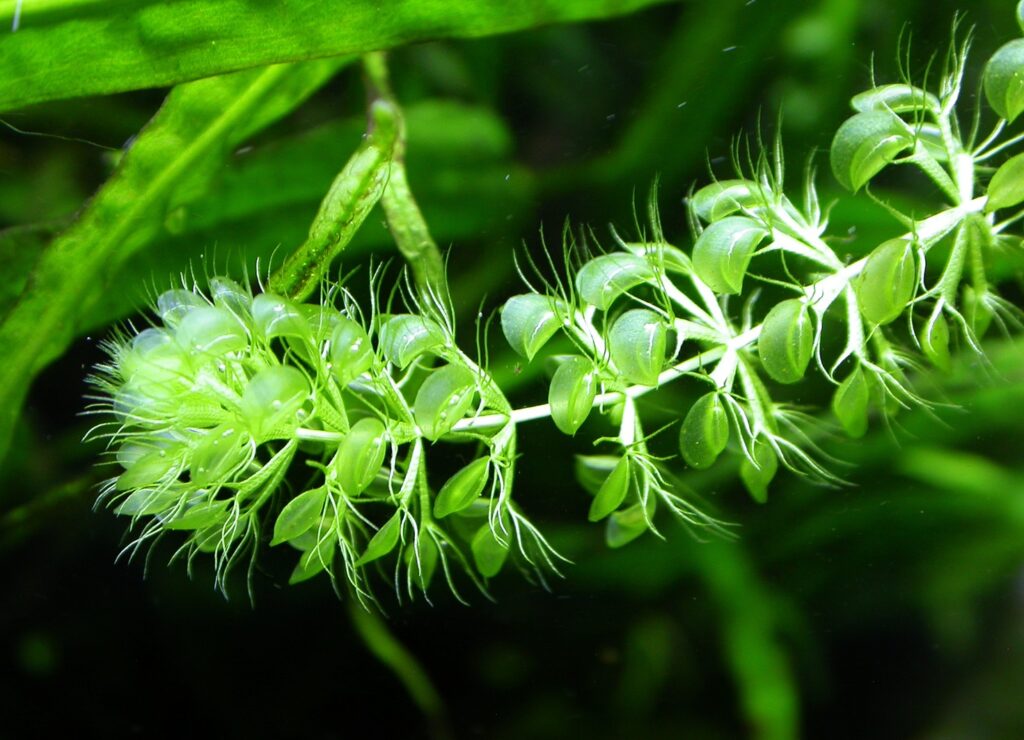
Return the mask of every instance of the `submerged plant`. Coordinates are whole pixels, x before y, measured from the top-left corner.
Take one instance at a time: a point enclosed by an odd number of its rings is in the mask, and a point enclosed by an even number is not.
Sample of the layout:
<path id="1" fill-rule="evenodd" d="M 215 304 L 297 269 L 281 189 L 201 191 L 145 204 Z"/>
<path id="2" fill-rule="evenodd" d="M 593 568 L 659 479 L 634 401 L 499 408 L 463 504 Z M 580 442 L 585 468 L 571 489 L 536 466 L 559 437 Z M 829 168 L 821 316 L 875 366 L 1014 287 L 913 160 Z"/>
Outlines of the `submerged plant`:
<path id="1" fill-rule="evenodd" d="M 293 583 L 324 573 L 364 601 L 375 598 L 370 571 L 390 573 L 398 592 L 412 595 L 442 577 L 458 595 L 459 572 L 480 589 L 510 561 L 540 578 L 557 568 L 559 557 L 513 495 L 519 427 L 546 418 L 566 435 L 597 432 L 602 454 L 577 458 L 580 481 L 594 493 L 588 519 L 605 522 L 607 543 L 617 548 L 652 530 L 665 510 L 689 527 L 727 534 L 729 529 L 682 486 L 673 470 L 711 468 L 723 454 L 739 456 L 741 478 L 753 499 L 765 502 L 773 478 L 782 468 L 829 485 L 842 482 L 818 444 L 824 419 L 778 398 L 780 387 L 806 382 L 814 370 L 835 387 L 830 410 L 846 435 L 863 436 L 874 411 L 888 419 L 902 408 L 929 403 L 913 385 L 913 370 L 924 361 L 945 369 L 957 349 L 982 355 L 981 340 L 993 323 L 1005 331 L 1020 325 L 1020 310 L 998 294 L 991 273 L 1004 253 L 1021 248 L 1013 227 L 1024 214 L 1024 154 L 1007 157 L 1024 136 L 1006 131 L 1024 109 L 1024 40 L 1013 41 L 994 54 L 984 71 L 985 96 L 999 120 L 984 138 L 980 106 L 966 124 L 957 116 L 970 37 L 955 39 L 933 90 L 910 79 L 875 86 L 851 99 L 855 113 L 837 131 L 830 152 L 831 171 L 844 188 L 871 199 L 870 182 L 888 169 L 911 167 L 937 188 L 937 206 L 922 216 L 882 203 L 904 232 L 849 262 L 828 233 L 828 208 L 820 202 L 813 166 L 806 170 L 799 198 L 787 192 L 782 147 L 735 145 L 732 175 L 693 192 L 687 203 L 694 244 L 688 252 L 666 241 L 654 196 L 648 212 L 649 232 L 629 241 L 614 233 L 614 250 L 593 254 L 567 235 L 563 263 L 521 271 L 529 292 L 514 296 L 501 309 L 500 326 L 507 343 L 528 362 L 550 362 L 552 369 L 547 404 L 516 409 L 488 370 L 486 325 L 479 328 L 475 353 L 460 348 L 440 259 L 405 180 L 402 114 L 389 91 L 381 56 L 365 60 L 372 98 L 370 135 L 333 184 L 306 242 L 257 293 L 224 277 L 188 281 L 157 297 L 153 327 L 122 332 L 107 343 L 110 360 L 96 374 L 97 411 L 110 417 L 93 432 L 106 439 L 120 471 L 104 487 L 101 499 L 136 527 L 131 552 L 165 535 L 185 538 L 178 552 L 188 559 L 210 552 L 221 588 L 232 565 L 253 560 L 263 542 L 296 550 Z M 382 269 L 373 272 L 373 302 L 362 310 L 344 284 L 323 279 L 329 265 L 378 200 L 414 273 L 402 288 L 384 296 Z M 698 395 L 667 430 L 647 424 L 636 401 L 678 381 L 692 384 Z M 443 481 L 430 474 L 438 442 L 473 450 L 470 461 Z M 659 432 L 678 436 L 678 458 L 656 454 L 650 442 Z M 316 303 L 302 303 L 322 284 Z"/>

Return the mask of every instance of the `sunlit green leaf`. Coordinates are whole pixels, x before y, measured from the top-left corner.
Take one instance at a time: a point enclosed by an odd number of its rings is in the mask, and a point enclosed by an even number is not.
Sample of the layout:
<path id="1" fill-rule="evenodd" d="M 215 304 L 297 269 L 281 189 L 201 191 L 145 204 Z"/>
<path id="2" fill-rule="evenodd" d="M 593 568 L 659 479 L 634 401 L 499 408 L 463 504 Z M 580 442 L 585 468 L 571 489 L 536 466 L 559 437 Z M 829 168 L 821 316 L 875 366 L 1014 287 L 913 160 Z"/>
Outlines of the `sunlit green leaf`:
<path id="1" fill-rule="evenodd" d="M 896 159 L 899 154 L 913 145 L 913 138 L 903 123 L 892 112 L 876 110 L 857 114 L 844 122 L 835 135 L 831 148 L 831 166 L 836 179 L 849 190 L 857 191 L 885 167 Z"/>
<path id="2" fill-rule="evenodd" d="M 987 100 L 995 112 L 1003 118 L 1013 122 L 1024 109 L 1024 39 L 1015 39 L 1002 46 L 990 59 L 984 70 L 984 88 Z"/>
<path id="3" fill-rule="evenodd" d="M 472 371 L 461 365 L 449 364 L 432 372 L 430 376 L 424 381 L 417 393 L 413 408 L 415 420 L 427 439 L 436 440 L 451 430 L 456 423 L 463 418 L 473 403 L 476 390 L 476 379 Z"/>
<path id="4" fill-rule="evenodd" d="M 724 294 L 738 293 L 742 291 L 744 277 L 751 258 L 757 246 L 769 233 L 760 222 L 744 216 L 730 216 L 711 224 L 703 231 L 694 246 L 693 263 L 697 276 L 717 293 Z"/>
<path id="5" fill-rule="evenodd" d="M 653 268 L 645 258 L 628 253 L 618 252 L 596 257 L 585 264 L 576 275 L 576 287 L 584 301 L 605 311 L 619 296 L 637 286 L 652 281 L 655 276 Z"/>
<path id="6" fill-rule="evenodd" d="M 529 360 L 533 358 L 539 349 L 557 332 L 561 325 L 560 315 L 565 315 L 565 308 L 557 298 L 531 293 L 514 296 L 506 302 L 501 311 L 501 326 L 506 339 L 515 351 Z"/>
<path id="7" fill-rule="evenodd" d="M 343 490 L 347 496 L 356 496 L 366 489 L 376 476 L 382 465 L 387 451 L 386 429 L 383 423 L 375 417 L 368 417 L 355 422 L 343 440 L 333 461 L 333 469 L 336 473 Z"/>
<path id="8" fill-rule="evenodd" d="M 275 522 L 271 546 L 276 545 L 292 539 L 308 531 L 320 520 L 327 495 L 327 488 L 322 486 L 301 493 L 286 504 L 282 509 Z"/>
<path id="9" fill-rule="evenodd" d="M 665 364 L 666 358 L 668 332 L 664 318 L 650 309 L 629 309 L 616 319 L 609 332 L 608 345 L 612 360 L 624 378 L 632 383 L 653 386 L 657 385 L 659 376 Z"/>

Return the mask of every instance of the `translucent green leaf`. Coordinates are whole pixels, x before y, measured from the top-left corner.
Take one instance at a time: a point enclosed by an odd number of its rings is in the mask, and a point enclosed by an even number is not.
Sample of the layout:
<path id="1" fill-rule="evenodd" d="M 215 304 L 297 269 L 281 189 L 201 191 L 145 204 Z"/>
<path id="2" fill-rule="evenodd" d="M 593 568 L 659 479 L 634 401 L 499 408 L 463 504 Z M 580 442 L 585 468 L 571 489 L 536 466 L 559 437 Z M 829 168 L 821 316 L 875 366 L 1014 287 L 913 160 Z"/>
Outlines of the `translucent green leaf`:
<path id="1" fill-rule="evenodd" d="M 289 585 L 294 585 L 311 579 L 331 566 L 337 547 L 337 542 L 334 536 L 328 532 L 334 526 L 333 521 L 326 521 L 317 525 L 316 530 L 309 530 L 316 533 L 317 538 L 301 556 L 289 579 Z M 321 533 L 328 533 L 328 536 L 321 537 Z"/>
<path id="2" fill-rule="evenodd" d="M 176 328 L 188 313 L 198 308 L 209 306 L 199 295 L 190 290 L 178 289 L 171 289 L 162 293 L 157 297 L 156 306 L 156 311 L 166 326 Z"/>
<path id="3" fill-rule="evenodd" d="M 385 357 L 399 368 L 404 368 L 423 354 L 439 349 L 446 344 L 446 337 L 442 328 L 433 320 L 422 316 L 407 314 L 400 314 L 388 318 L 381 327 L 379 342 Z"/>
<path id="4" fill-rule="evenodd" d="M 368 335 L 361 325 L 346 317 L 339 317 L 331 335 L 331 369 L 342 386 L 350 383 L 368 370 L 373 365 L 374 353 Z"/>
<path id="5" fill-rule="evenodd" d="M 1002 164 L 996 172 L 989 183 L 987 191 L 988 195 L 986 210 L 991 212 L 999 209 L 1012 207 L 1024 202 L 1024 154 L 1018 154 Z"/>
<path id="6" fill-rule="evenodd" d="M 648 309 L 637 308 L 626 311 L 617 318 L 611 328 L 608 339 L 608 346 L 612 360 L 619 371 L 631 383 L 653 386 L 658 385 L 658 378 L 665 364 L 667 347 L 667 327 L 662 316 Z"/>
<path id="7" fill-rule="evenodd" d="M 249 340 L 245 329 L 236 317 L 225 309 L 212 306 L 204 306 L 189 311 L 182 319 L 177 331 L 178 340 L 184 345 L 199 353 L 216 357 L 232 352 L 237 352 L 247 348 Z"/>
<path id="8" fill-rule="evenodd" d="M 320 521 L 327 495 L 327 487 L 322 486 L 301 493 L 286 504 L 283 508 L 275 521 L 273 538 L 270 544 L 274 546 L 293 539 L 310 530 L 314 525 Z"/>
<path id="9" fill-rule="evenodd" d="M 1024 39 L 1015 39 L 1002 46 L 990 59 L 985 68 L 983 76 L 984 90 L 989 104 L 998 115 L 1011 122 L 1017 118 L 1024 109 Z"/>
<path id="10" fill-rule="evenodd" d="M 435 500 L 433 509 L 435 518 L 443 518 L 450 514 L 461 511 L 472 505 L 482 494 L 488 477 L 489 463 L 489 458 L 485 457 L 475 460 L 454 474 L 442 487 Z"/>
<path id="11" fill-rule="evenodd" d="M 590 495 L 596 495 L 601 486 L 618 463 L 621 457 L 613 455 L 575 455 L 574 471 L 578 482 Z"/>
<path id="12" fill-rule="evenodd" d="M 768 487 L 778 470 L 778 460 L 775 452 L 769 444 L 760 437 L 753 442 L 752 450 L 753 462 L 745 457 L 741 463 L 740 470 L 741 480 L 751 496 L 758 503 L 766 503 L 768 494 Z"/>
<path id="13" fill-rule="evenodd" d="M 255 296 L 252 307 L 255 330 L 267 339 L 287 336 L 303 339 L 312 339 L 312 328 L 299 305 L 279 296 L 267 293 Z"/>
<path id="14" fill-rule="evenodd" d="M 718 181 L 703 187 L 695 193 L 690 202 L 698 217 L 706 222 L 714 222 L 741 210 L 754 208 L 765 204 L 761 189 L 751 181 L 739 179 Z"/>
<path id="15" fill-rule="evenodd" d="M 894 161 L 901 152 L 913 146 L 913 138 L 903 123 L 893 113 L 886 111 L 870 111 L 856 114 L 843 123 L 834 137 L 831 148 L 831 166 L 836 179 L 847 189 L 856 192 L 886 166 Z"/>
<path id="16" fill-rule="evenodd" d="M 332 465 L 345 494 L 352 497 L 356 496 L 366 489 L 374 479 L 383 464 L 388 445 L 385 437 L 386 431 L 384 424 L 375 417 L 366 417 L 353 424 L 350 430 L 341 443 Z"/>
<path id="17" fill-rule="evenodd" d="M 560 315 L 565 315 L 565 308 L 557 298 L 536 294 L 515 295 L 507 301 L 501 311 L 501 324 L 504 335 L 509 344 L 516 352 L 530 360 L 534 357 L 541 347 L 557 332 L 561 325 Z"/>
<path id="18" fill-rule="evenodd" d="M 647 259 L 630 253 L 617 252 L 596 257 L 585 264 L 576 275 L 575 284 L 581 298 L 589 304 L 605 311 L 619 296 L 637 286 L 655 280 L 654 270 Z"/>
<path id="19" fill-rule="evenodd" d="M 415 421 L 427 439 L 436 440 L 451 430 L 456 423 L 463 418 L 472 405 L 476 389 L 476 378 L 470 370 L 461 365 L 449 364 L 432 372 L 421 386 L 416 395 L 413 408 Z"/>
<path id="20" fill-rule="evenodd" d="M 197 530 L 216 525 L 226 519 L 229 501 L 215 500 L 198 503 L 184 511 L 175 518 L 164 522 L 163 526 L 171 530 Z"/>
<path id="21" fill-rule="evenodd" d="M 588 417 L 596 397 L 597 383 L 597 374 L 592 362 L 580 356 L 574 356 L 569 358 L 559 366 L 553 375 L 549 390 L 549 403 L 551 407 L 551 417 L 556 426 L 565 434 L 573 435 Z"/>
<path id="22" fill-rule="evenodd" d="M 709 225 L 698 238 L 693 251 L 693 266 L 698 277 L 718 294 L 740 293 L 749 262 L 757 246 L 769 233 L 761 223 L 744 216 L 730 216 Z"/>
<path id="23" fill-rule="evenodd" d="M 808 305 L 798 299 L 789 299 L 777 304 L 770 310 L 763 323 L 757 346 L 760 359 L 769 376 L 781 383 L 795 383 L 803 378 L 813 353 L 814 330 Z"/>
<path id="24" fill-rule="evenodd" d="M 832 409 L 847 435 L 853 438 L 860 438 L 866 433 L 868 426 L 868 420 L 869 388 L 867 378 L 859 365 L 839 386 L 836 390 L 832 400 Z"/>
<path id="25" fill-rule="evenodd" d="M 471 542 L 471 549 L 476 567 L 482 576 L 489 578 L 496 576 L 502 568 L 509 554 L 509 547 L 507 543 L 499 542 L 488 524 L 484 524 L 476 533 Z"/>
<path id="26" fill-rule="evenodd" d="M 117 478 L 116 489 L 120 491 L 126 491 L 154 484 L 160 481 L 176 466 L 180 459 L 177 455 L 168 454 L 166 450 L 158 449 L 144 454 L 126 466 L 126 470 Z"/>
<path id="27" fill-rule="evenodd" d="M 250 436 L 236 424 L 224 424 L 213 429 L 206 431 L 201 440 L 192 451 L 190 461 L 190 480 L 197 485 L 204 486 L 224 481 L 246 463 L 249 457 Z"/>
<path id="28" fill-rule="evenodd" d="M 922 350 L 927 358 L 937 367 L 942 370 L 949 371 L 951 367 L 951 359 L 949 347 L 950 339 L 950 331 L 948 323 L 942 311 L 932 315 L 923 327 L 919 337 Z"/>
<path id="29" fill-rule="evenodd" d="M 625 499 L 631 485 L 631 463 L 628 455 L 623 455 L 599 489 L 591 504 L 588 515 L 589 521 L 595 522 L 605 518 L 619 507 Z"/>
<path id="30" fill-rule="evenodd" d="M 987 292 L 979 294 L 971 285 L 963 285 L 963 310 L 964 316 L 975 337 L 980 338 L 984 337 L 994 318 L 995 314 L 986 301 Z"/>
<path id="31" fill-rule="evenodd" d="M 216 305 L 229 311 L 240 320 L 247 320 L 251 315 L 253 298 L 249 291 L 230 278 L 222 276 L 211 277 L 209 285 L 211 295 Z"/>
<path id="32" fill-rule="evenodd" d="M 856 297 L 863 317 L 871 324 L 881 325 L 889 323 L 901 315 L 914 295 L 917 278 L 916 263 L 912 244 L 902 239 L 894 239 L 883 243 L 870 254 L 855 286 Z"/>
<path id="33" fill-rule="evenodd" d="M 364 565 L 387 555 L 394 549 L 400 539 L 402 512 L 398 510 L 373 536 L 369 541 L 363 554 L 355 564 L 356 568 Z"/>
<path id="34" fill-rule="evenodd" d="M 5 3 L 0 10 L 0 25 L 5 29 L 4 64 L 7 72 L 0 80 L 0 111 L 47 100 L 168 86 L 187 80 L 294 60 L 359 54 L 400 45 L 445 38 L 473 38 L 537 27 L 624 14 L 660 2 L 656 0 L 562 0 L 557 3 L 537 3 L 513 0 L 462 5 L 440 0 L 422 0 L 412 5 L 398 3 L 386 9 L 357 0 L 323 0 L 312 5 L 298 0 L 278 0 L 272 3 L 240 4 L 232 0 L 130 0 L 114 3 L 87 3 L 59 0 L 26 8 L 19 29 L 12 34 L 16 2 Z"/>
<path id="35" fill-rule="evenodd" d="M 712 391 L 698 398 L 690 408 L 681 426 L 679 436 L 679 446 L 682 457 L 689 466 L 696 469 L 708 469 L 725 449 L 728 442 L 730 431 L 728 415 L 724 404 L 719 393 Z"/>
<path id="36" fill-rule="evenodd" d="M 890 110 L 896 113 L 906 113 L 918 111 L 925 112 L 937 110 L 941 107 L 938 100 L 934 95 L 922 89 L 909 85 L 900 83 L 882 85 L 858 94 L 851 99 L 851 104 L 854 109 L 859 112 L 883 111 Z"/>
<path id="37" fill-rule="evenodd" d="M 249 380 L 243 393 L 240 405 L 240 412 L 256 439 L 263 441 L 280 427 L 285 427 L 288 434 L 299 424 L 298 412 L 310 397 L 310 387 L 305 375 L 293 366 L 279 365 L 262 370 Z"/>
<path id="38" fill-rule="evenodd" d="M 179 501 L 182 495 L 180 490 L 162 490 L 150 488 L 142 488 L 134 491 L 114 510 L 117 515 L 134 516 L 143 516 L 163 513 L 173 508 Z"/>
<path id="39" fill-rule="evenodd" d="M 647 523 L 652 520 L 655 512 L 657 500 L 656 496 L 648 496 L 647 510 L 645 514 L 643 503 L 638 503 L 619 511 L 613 512 L 606 522 L 605 539 L 607 546 L 614 549 L 623 547 L 644 534 L 651 526 Z"/>
<path id="40" fill-rule="evenodd" d="M 426 532 L 421 532 L 414 545 L 406 548 L 405 553 L 405 560 L 413 580 L 424 592 L 428 589 L 435 573 L 439 558 L 438 546 Z"/>

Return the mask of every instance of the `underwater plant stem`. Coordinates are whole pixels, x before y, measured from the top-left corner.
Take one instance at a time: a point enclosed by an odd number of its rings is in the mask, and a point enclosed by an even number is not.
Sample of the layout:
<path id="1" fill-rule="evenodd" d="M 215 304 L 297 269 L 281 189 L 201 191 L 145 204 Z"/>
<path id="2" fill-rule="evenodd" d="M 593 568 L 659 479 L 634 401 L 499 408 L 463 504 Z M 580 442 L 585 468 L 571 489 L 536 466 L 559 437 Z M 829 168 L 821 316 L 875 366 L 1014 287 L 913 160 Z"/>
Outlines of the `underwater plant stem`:
<path id="1" fill-rule="evenodd" d="M 371 105 L 369 130 L 363 142 L 338 174 L 321 204 L 305 242 L 288 257 L 280 268 L 270 277 L 269 291 L 300 301 L 310 296 L 320 283 L 335 258 L 343 251 L 381 196 L 386 186 L 397 139 L 397 112 L 388 101 L 378 100 Z"/>
<path id="2" fill-rule="evenodd" d="M 432 292 L 445 299 L 448 295 L 444 260 L 409 186 L 405 165 L 406 129 L 404 116 L 390 86 L 386 57 L 384 52 L 373 52 L 363 56 L 363 66 L 370 101 L 382 100 L 387 102 L 395 114 L 396 139 L 387 183 L 382 194 L 381 202 L 389 228 L 399 250 L 412 269 L 417 288 L 424 293 Z"/>
<path id="3" fill-rule="evenodd" d="M 348 600 L 349 612 L 352 623 L 369 651 L 383 664 L 391 670 L 404 687 L 413 701 L 428 720 L 432 737 L 441 739 L 453 737 L 448 725 L 445 707 L 441 698 L 427 673 L 414 656 L 390 631 L 380 615 L 364 608 L 354 600 Z"/>

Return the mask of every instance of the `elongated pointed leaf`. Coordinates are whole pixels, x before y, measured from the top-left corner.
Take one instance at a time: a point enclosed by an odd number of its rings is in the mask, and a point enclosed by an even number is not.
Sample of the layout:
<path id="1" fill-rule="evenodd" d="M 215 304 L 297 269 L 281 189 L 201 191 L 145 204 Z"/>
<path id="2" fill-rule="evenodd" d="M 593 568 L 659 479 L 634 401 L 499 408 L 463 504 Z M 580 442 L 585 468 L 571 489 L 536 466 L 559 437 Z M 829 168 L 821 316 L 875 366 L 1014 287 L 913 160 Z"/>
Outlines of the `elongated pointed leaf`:
<path id="1" fill-rule="evenodd" d="M 768 488 L 778 469 L 778 459 L 772 447 L 759 437 L 753 444 L 753 461 L 746 458 L 741 462 L 740 472 L 741 479 L 754 501 L 758 503 L 766 503 L 768 494 Z"/>
<path id="2" fill-rule="evenodd" d="M 832 399 L 832 409 L 847 435 L 853 438 L 860 438 L 867 432 L 868 422 L 869 389 L 867 379 L 859 365 L 838 387 Z"/>
<path id="3" fill-rule="evenodd" d="M 631 463 L 628 455 L 624 455 L 615 466 L 598 491 L 591 504 L 588 515 L 589 521 L 595 522 L 605 518 L 618 508 L 625 499 L 631 485 Z"/>
<path id="4" fill-rule="evenodd" d="M 1024 154 L 1020 154 L 1013 157 L 1002 164 L 993 176 L 988 187 L 988 201 L 985 208 L 989 211 L 1016 206 L 1024 201 Z"/>
<path id="5" fill-rule="evenodd" d="M 3 29 L 5 75 L 0 76 L 0 111 L 46 100 L 171 85 L 193 79 L 280 62 L 365 53 L 408 43 L 443 38 L 473 38 L 557 23 L 612 16 L 627 13 L 665 0 L 562 0 L 556 3 L 537 3 L 524 0 L 486 0 L 469 3 L 452 3 L 445 0 L 420 0 L 415 3 L 391 3 L 385 8 L 358 0 L 321 0 L 315 3 L 293 0 L 243 4 L 230 0 L 130 0 L 110 3 L 105 0 L 56 0 L 45 3 L 26 2 L 24 8 L 13 0 L 0 4 L 0 25 Z M 16 11 L 19 15 L 16 32 L 11 32 Z"/>
<path id="6" fill-rule="evenodd" d="M 442 487 L 434 503 L 434 514 L 438 519 L 460 511 L 472 505 L 482 494 L 487 481 L 489 465 L 489 458 L 483 457 L 472 462 L 454 474 Z"/>
<path id="7" fill-rule="evenodd" d="M 401 520 L 403 515 L 402 511 L 397 511 L 373 536 L 368 543 L 366 549 L 355 565 L 359 567 L 382 557 L 390 553 L 398 543 L 401 532 Z"/>

